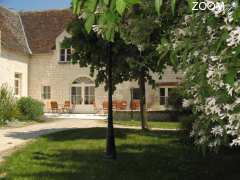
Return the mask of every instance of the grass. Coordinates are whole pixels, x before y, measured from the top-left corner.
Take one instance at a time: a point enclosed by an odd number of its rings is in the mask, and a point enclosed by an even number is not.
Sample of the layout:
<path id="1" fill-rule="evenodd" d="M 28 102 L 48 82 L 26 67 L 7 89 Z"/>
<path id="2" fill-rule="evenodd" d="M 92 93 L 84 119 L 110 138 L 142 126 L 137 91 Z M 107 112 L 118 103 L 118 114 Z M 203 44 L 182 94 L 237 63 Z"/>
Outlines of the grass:
<path id="1" fill-rule="evenodd" d="M 180 123 L 178 122 L 168 122 L 152 121 L 148 121 L 148 124 L 150 128 L 154 128 L 169 129 L 180 129 L 181 127 L 180 128 Z M 141 121 L 139 120 L 115 120 L 114 123 L 119 125 L 132 126 L 141 126 Z"/>
<path id="2" fill-rule="evenodd" d="M 42 137 L 12 155 L 0 168 L 0 176 L 2 179 L 27 180 L 49 179 L 64 180 L 78 179 L 85 180 L 156 180 L 233 180 L 240 179 L 239 167 L 240 155 L 240 151 L 233 151 L 217 154 L 209 154 L 204 157 L 191 146 L 183 143 L 181 135 L 175 132 L 163 133 L 159 131 L 143 132 L 138 130 L 116 129 L 118 158 L 116 161 L 106 160 L 103 158 L 105 146 L 105 140 L 106 130 L 103 128 L 93 128 L 91 129 L 83 129 L 60 132 Z"/>

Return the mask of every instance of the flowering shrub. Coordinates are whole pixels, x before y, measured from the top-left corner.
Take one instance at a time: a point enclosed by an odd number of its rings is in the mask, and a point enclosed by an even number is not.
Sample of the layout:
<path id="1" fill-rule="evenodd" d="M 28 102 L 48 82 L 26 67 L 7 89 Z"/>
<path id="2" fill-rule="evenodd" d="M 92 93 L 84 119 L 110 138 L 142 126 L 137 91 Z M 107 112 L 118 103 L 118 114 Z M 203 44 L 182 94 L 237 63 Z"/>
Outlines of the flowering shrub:
<path id="1" fill-rule="evenodd" d="M 221 145 L 240 146 L 240 81 L 239 77 L 240 65 L 240 25 L 240 7 L 237 0 L 231 0 L 225 1 L 225 8 L 218 8 L 218 3 L 221 4 L 224 2 L 207 0 L 206 3 L 216 3 L 215 8 L 210 10 L 198 11 L 185 16 L 175 29 L 171 30 L 170 41 L 163 40 L 157 49 L 161 52 L 167 49 L 170 55 L 171 61 L 179 64 L 179 68 L 183 69 L 184 73 L 184 86 L 189 99 L 184 101 L 184 105 L 192 105 L 194 112 L 198 117 L 194 122 L 191 134 L 195 140 L 195 144 L 200 145 L 203 149 L 210 148 L 217 151 Z"/>

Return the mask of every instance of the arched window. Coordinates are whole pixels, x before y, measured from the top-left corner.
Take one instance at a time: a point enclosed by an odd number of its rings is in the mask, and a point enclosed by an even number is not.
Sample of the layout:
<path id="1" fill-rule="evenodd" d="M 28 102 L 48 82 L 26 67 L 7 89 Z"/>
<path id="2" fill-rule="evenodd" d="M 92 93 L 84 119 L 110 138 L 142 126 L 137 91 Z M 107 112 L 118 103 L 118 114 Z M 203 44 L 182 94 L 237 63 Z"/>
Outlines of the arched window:
<path id="1" fill-rule="evenodd" d="M 80 77 L 73 81 L 73 84 L 82 84 L 80 83 L 89 84 L 94 84 L 94 83 L 90 78 L 86 77 Z"/>

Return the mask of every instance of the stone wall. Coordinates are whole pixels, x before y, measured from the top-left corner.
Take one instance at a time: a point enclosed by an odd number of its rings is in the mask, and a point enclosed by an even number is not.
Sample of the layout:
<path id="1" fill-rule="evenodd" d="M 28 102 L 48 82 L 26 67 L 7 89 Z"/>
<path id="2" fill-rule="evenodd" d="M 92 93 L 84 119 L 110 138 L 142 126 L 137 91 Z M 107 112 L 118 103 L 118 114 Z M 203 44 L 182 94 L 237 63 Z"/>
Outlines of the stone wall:
<path id="1" fill-rule="evenodd" d="M 5 84 L 3 83 L 8 84 L 9 87 L 14 88 L 14 83 L 15 73 L 17 73 L 21 74 L 21 96 L 28 96 L 28 68 L 29 58 L 27 55 L 20 53 L 7 50 L 3 48 L 2 47 L 0 58 L 0 85 Z"/>

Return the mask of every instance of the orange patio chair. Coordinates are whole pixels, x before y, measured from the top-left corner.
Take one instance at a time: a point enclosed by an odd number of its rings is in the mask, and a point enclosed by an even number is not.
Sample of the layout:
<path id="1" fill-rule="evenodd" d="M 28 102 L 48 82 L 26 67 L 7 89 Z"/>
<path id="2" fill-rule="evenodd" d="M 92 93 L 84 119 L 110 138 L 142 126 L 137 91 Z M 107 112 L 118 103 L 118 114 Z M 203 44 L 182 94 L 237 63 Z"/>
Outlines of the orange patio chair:
<path id="1" fill-rule="evenodd" d="M 71 109 L 71 102 L 69 101 L 65 101 L 63 107 L 63 112 L 65 112 L 65 111 L 70 113 Z"/>
<path id="2" fill-rule="evenodd" d="M 117 110 L 126 110 L 127 108 L 127 101 L 119 101 L 117 104 Z"/>
<path id="3" fill-rule="evenodd" d="M 136 110 L 140 109 L 140 100 L 132 100 L 131 104 L 131 108 L 132 110 Z"/>
<path id="4" fill-rule="evenodd" d="M 108 110 L 108 101 L 104 101 L 103 104 L 103 110 L 106 111 Z"/>
<path id="5" fill-rule="evenodd" d="M 60 110 L 58 106 L 58 103 L 56 101 L 52 101 L 50 102 L 51 106 L 51 111 L 54 112 L 60 112 Z"/>

